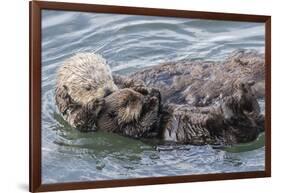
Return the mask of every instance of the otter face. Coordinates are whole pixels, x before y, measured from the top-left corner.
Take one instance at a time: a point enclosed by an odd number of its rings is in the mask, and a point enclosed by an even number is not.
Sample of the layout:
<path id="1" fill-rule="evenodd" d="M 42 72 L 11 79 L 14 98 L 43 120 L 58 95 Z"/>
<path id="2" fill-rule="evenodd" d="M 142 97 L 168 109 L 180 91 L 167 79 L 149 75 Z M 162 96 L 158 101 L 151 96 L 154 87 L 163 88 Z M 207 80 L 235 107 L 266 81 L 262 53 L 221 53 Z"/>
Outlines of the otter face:
<path id="1" fill-rule="evenodd" d="M 74 101 L 82 105 L 86 105 L 90 101 L 101 98 L 108 95 L 108 94 L 117 90 L 117 86 L 114 84 L 112 76 L 109 67 L 106 63 L 105 59 L 98 55 L 93 53 L 79 53 L 70 58 L 65 61 L 58 71 L 57 82 L 57 87 L 62 88 L 62 87 L 66 88 L 68 93 Z"/>
<path id="2" fill-rule="evenodd" d="M 93 83 L 79 83 L 73 82 L 70 84 L 67 85 L 69 86 L 64 85 L 66 86 L 69 94 L 73 99 L 75 101 L 79 103 L 84 105 L 89 103 L 89 102 L 93 100 L 102 98 L 117 90 L 117 87 L 114 87 L 114 85 L 113 81 L 111 85 L 107 85 L 111 83 L 109 82 L 106 84 L 100 85 L 99 89 L 94 87 L 97 86 Z"/>
<path id="3" fill-rule="evenodd" d="M 225 98 L 227 99 L 223 99 L 222 109 L 226 120 L 236 116 L 255 114 L 257 114 L 256 115 L 260 113 L 260 108 L 256 97 L 252 89 L 252 87 L 254 84 L 253 80 L 248 82 L 239 82 L 238 87 L 232 96 L 228 97 Z"/>
<path id="4" fill-rule="evenodd" d="M 223 114 L 225 119 L 226 127 L 225 139 L 231 143 L 239 143 L 248 142 L 253 140 L 257 137 L 260 132 L 264 130 L 264 116 L 260 114 L 260 110 L 257 98 L 254 94 L 252 87 L 255 83 L 252 81 L 244 83 L 246 82 L 239 83 L 238 88 L 233 96 L 226 98 L 222 105 Z"/>
<path id="5" fill-rule="evenodd" d="M 254 113 L 259 114 L 260 112 L 260 108 L 258 103 L 257 98 L 255 95 L 253 90 L 252 87 L 255 83 L 254 81 L 249 81 L 245 83 L 240 83 L 239 87 L 238 96 L 241 110 L 245 113 Z"/>

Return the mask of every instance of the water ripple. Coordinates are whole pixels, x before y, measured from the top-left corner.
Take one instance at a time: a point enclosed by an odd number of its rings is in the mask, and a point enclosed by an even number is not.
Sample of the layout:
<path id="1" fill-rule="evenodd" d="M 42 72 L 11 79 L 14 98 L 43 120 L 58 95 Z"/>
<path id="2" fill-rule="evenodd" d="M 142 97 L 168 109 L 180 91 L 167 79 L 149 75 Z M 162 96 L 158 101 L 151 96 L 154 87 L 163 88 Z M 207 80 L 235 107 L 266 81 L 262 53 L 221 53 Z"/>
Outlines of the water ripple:
<path id="1" fill-rule="evenodd" d="M 62 11 L 43 10 L 42 17 L 42 165 L 42 183 L 49 183 L 113 179 L 134 178 L 152 176 L 166 176 L 224 172 L 231 172 L 264 170 L 264 147 L 247 152 L 233 153 L 207 146 L 194 146 L 182 145 L 177 147 L 166 145 L 156 147 L 146 143 L 113 134 L 99 132 L 87 134 L 71 129 L 59 114 L 54 102 L 54 90 L 56 71 L 65 59 L 79 52 L 95 52 L 104 56 L 114 72 L 125 74 L 130 73 L 144 67 L 150 66 L 165 62 L 186 59 L 196 59 L 221 60 L 234 50 L 242 48 L 252 48 L 264 53 L 264 24 L 255 23 L 219 21 L 158 17 L 124 15 L 102 14 Z M 260 101 L 263 109 L 265 101 Z"/>

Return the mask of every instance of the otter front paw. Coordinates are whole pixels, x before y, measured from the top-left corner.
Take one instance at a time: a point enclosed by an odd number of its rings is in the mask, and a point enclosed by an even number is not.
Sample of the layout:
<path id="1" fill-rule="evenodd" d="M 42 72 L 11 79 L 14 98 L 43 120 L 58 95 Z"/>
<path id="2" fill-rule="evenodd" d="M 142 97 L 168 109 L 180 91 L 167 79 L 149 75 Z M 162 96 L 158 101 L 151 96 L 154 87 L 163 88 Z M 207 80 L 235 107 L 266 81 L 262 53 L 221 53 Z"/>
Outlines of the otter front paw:
<path id="1" fill-rule="evenodd" d="M 90 132 L 97 131 L 97 125 L 96 127 L 95 123 L 88 123 L 87 125 L 83 125 L 79 126 L 79 124 L 76 128 L 81 132 Z"/>
<path id="2" fill-rule="evenodd" d="M 140 86 L 136 86 L 132 87 L 133 90 L 140 93 L 144 95 L 148 95 L 149 93 L 149 88 L 142 85 L 138 85 Z"/>
<path id="3" fill-rule="evenodd" d="M 73 120 L 71 125 L 75 128 L 82 132 L 85 132 L 96 131 L 97 129 L 95 121 L 96 121 L 96 117 L 95 116 L 91 116 L 85 112 L 83 112 L 81 111 L 80 113 L 76 115 L 75 119 Z"/>
<path id="4" fill-rule="evenodd" d="M 103 99 L 95 99 L 97 100 L 93 100 L 89 102 L 86 106 L 86 108 L 88 112 L 88 113 L 93 114 L 93 113 L 97 116 L 101 110 L 105 103 L 105 100 Z"/>
<path id="5" fill-rule="evenodd" d="M 152 108 L 156 106 L 157 104 L 158 106 L 158 98 L 156 97 L 153 97 L 149 98 L 148 104 L 150 108 Z"/>
<path id="6" fill-rule="evenodd" d="M 149 95 L 155 97 L 160 101 L 161 101 L 161 94 L 159 90 L 160 89 L 155 88 L 151 87 L 153 88 L 150 88 L 149 93 Z"/>

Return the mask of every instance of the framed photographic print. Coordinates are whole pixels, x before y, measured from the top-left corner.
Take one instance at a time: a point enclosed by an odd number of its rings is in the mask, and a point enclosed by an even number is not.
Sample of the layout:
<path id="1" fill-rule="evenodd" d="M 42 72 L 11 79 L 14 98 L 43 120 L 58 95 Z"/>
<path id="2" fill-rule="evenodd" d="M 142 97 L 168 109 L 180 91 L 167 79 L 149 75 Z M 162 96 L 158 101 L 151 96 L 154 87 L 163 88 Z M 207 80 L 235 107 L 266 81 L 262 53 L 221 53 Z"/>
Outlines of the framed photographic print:
<path id="1" fill-rule="evenodd" d="M 171 183 L 247 178 L 271 177 L 271 16 L 220 13 L 98 5 L 36 1 L 30 1 L 30 191 L 48 191 Z"/>

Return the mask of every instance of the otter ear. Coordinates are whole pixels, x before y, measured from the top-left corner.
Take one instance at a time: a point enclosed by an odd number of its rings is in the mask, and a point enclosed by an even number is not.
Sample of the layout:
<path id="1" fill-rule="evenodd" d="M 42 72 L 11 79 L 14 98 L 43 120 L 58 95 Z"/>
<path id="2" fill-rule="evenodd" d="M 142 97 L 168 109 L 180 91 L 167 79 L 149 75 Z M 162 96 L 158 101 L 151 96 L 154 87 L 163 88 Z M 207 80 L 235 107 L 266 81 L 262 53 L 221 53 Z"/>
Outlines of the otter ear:
<path id="1" fill-rule="evenodd" d="M 246 83 L 250 86 L 252 86 L 256 83 L 255 82 L 254 80 L 250 80 Z"/>

